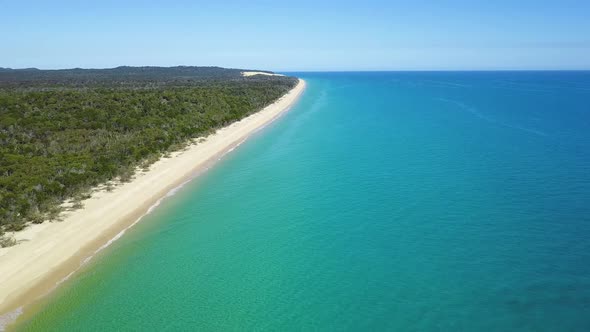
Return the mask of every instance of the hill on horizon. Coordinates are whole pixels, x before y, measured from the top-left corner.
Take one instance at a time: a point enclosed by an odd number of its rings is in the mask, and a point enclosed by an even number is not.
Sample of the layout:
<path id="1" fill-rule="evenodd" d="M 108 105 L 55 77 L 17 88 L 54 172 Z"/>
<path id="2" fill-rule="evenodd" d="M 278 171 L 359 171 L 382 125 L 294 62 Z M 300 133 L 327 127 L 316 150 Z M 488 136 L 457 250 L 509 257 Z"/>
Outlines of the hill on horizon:
<path id="1" fill-rule="evenodd" d="M 33 68 L 13 69 L 0 67 L 0 86 L 21 85 L 25 83 L 29 85 L 68 85 L 141 82 L 153 82 L 164 83 L 177 82 L 184 83 L 197 81 L 223 79 L 242 79 L 241 73 L 245 71 L 252 71 L 274 73 L 270 71 L 228 68 L 213 66 L 179 66 L 169 67 L 147 66 L 136 67 L 130 66 L 120 66 L 115 68 L 97 69 L 85 69 L 81 68 L 63 69 L 52 69 L 48 70 Z"/>

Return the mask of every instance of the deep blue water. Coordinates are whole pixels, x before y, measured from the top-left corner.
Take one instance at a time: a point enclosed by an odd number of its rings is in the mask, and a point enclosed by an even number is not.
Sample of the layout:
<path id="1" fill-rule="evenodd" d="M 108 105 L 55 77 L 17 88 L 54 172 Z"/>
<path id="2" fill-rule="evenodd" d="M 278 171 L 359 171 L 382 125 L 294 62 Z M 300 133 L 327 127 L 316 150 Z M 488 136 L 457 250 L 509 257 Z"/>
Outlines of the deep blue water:
<path id="1" fill-rule="evenodd" d="M 24 330 L 266 330 L 521 331 L 590 331 L 590 72 L 392 72 L 388 73 L 295 73 L 309 84 L 303 97 L 290 112 L 224 158 L 218 165 L 182 189 L 56 293 L 31 319 L 19 326 Z"/>

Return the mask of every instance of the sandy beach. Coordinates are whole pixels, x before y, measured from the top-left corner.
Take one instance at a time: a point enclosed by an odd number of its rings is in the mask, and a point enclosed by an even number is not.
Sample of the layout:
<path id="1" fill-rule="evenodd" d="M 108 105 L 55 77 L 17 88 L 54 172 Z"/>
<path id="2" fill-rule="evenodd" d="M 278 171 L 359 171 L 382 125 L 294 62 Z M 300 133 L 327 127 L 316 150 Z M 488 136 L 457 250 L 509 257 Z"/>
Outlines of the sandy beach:
<path id="1" fill-rule="evenodd" d="M 12 247 L 0 249 L 0 317 L 34 302 L 54 289 L 58 283 L 72 274 L 91 256 L 122 235 L 124 231 L 134 224 L 173 189 L 181 185 L 208 168 L 223 155 L 245 140 L 250 135 L 269 123 L 291 107 L 304 90 L 305 82 L 301 79 L 296 87 L 271 105 L 258 112 L 228 126 L 190 146 L 185 150 L 171 154 L 170 158 L 163 158 L 152 165 L 148 171 L 138 172 L 132 181 L 118 186 L 109 192 L 103 190 L 95 192 L 90 199 L 83 201 L 84 208 L 66 213 L 62 222 L 47 222 L 37 225 L 30 225 L 24 230 L 13 235 L 19 243 Z"/>

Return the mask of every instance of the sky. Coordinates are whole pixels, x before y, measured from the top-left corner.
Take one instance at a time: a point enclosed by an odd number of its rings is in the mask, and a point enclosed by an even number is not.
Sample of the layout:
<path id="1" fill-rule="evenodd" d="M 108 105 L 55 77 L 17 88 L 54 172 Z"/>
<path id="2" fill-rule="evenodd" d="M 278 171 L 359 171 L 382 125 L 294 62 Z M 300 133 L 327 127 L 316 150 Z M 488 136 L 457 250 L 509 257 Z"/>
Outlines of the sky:
<path id="1" fill-rule="evenodd" d="M 0 0 L 0 67 L 20 68 L 35 67 L 45 69 L 70 68 L 105 68 L 127 65 L 137 66 L 214 65 L 226 67 L 280 71 L 397 70 L 471 70 L 590 69 L 590 0 L 533 1 L 525 0 L 466 1 L 462 0 L 417 1 L 375 0 L 353 1 L 340 0 L 246 1 L 219 0 L 215 1 L 123 1 L 101 0 L 55 1 Z"/>

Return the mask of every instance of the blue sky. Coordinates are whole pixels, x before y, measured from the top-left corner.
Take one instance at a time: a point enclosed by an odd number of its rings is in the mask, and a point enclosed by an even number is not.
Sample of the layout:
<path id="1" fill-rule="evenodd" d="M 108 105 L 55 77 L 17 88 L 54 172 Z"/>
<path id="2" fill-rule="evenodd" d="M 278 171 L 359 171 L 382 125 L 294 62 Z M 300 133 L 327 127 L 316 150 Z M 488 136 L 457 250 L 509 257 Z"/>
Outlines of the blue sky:
<path id="1" fill-rule="evenodd" d="M 590 1 L 530 1 L 526 0 L 498 1 L 378 1 L 374 0 L 356 1 L 304 0 L 282 1 L 119 1 L 103 0 L 54 1 L 0 0 L 0 67 L 69 68 L 73 67 L 100 68 L 124 65 L 217 65 L 227 67 L 266 69 L 278 71 L 315 70 L 385 70 L 524 69 L 590 69 Z"/>

